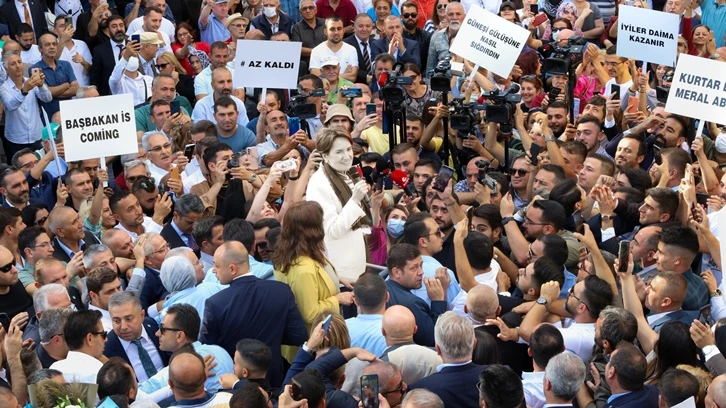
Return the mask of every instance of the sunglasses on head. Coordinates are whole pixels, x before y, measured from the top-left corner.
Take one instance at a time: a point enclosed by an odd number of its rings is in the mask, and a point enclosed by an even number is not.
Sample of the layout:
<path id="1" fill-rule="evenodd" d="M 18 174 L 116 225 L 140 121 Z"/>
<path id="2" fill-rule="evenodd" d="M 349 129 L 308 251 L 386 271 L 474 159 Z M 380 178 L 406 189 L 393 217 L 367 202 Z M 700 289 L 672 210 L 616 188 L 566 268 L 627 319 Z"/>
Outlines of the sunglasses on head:
<path id="1" fill-rule="evenodd" d="M 13 268 L 15 264 L 15 262 L 14 260 L 12 261 L 6 265 L 0 267 L 0 272 L 6 273 L 10 272 Z"/>

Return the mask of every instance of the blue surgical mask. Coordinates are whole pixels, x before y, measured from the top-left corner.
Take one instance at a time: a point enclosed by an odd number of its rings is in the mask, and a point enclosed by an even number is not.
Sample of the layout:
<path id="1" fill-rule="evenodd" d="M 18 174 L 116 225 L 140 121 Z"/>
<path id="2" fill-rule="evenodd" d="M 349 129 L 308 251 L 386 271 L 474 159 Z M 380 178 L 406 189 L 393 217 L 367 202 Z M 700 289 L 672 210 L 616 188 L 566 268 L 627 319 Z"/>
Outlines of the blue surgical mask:
<path id="1" fill-rule="evenodd" d="M 396 219 L 389 219 L 387 223 L 387 230 L 390 235 L 394 238 L 400 238 L 403 234 L 405 221 Z"/>

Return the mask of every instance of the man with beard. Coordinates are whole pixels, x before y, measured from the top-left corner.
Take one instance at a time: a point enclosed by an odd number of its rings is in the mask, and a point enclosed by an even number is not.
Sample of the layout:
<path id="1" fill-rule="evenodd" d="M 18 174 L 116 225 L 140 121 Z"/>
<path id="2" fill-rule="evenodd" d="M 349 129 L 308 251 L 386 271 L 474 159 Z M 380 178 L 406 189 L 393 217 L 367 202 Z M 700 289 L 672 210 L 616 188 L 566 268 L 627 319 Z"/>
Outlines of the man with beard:
<path id="1" fill-rule="evenodd" d="M 283 112 L 275 110 L 267 114 L 265 118 L 266 122 L 266 130 L 267 136 L 265 142 L 256 145 L 260 167 L 270 167 L 277 161 L 285 157 L 291 150 L 300 148 L 306 158 L 314 147 L 314 143 L 302 129 L 293 135 L 289 135 L 289 127 L 287 119 Z M 253 182 L 256 177 L 249 181 Z M 310 145 L 311 149 L 306 148 Z"/>
<path id="2" fill-rule="evenodd" d="M 131 27 L 129 27 L 129 35 L 148 33 L 154 33 L 161 37 L 163 44 L 159 44 L 158 49 L 156 46 L 156 55 L 166 52 L 172 52 L 171 45 L 171 40 L 166 31 L 162 30 L 163 12 L 159 7 L 152 6 L 145 9 L 143 17 L 143 24 L 134 32 L 130 31 Z M 150 71 L 143 72 L 148 75 L 153 75 Z"/>
<path id="3" fill-rule="evenodd" d="M 130 259 L 134 258 L 133 250 L 134 248 L 134 244 L 130 236 L 119 229 L 112 228 L 107 230 L 103 233 L 102 240 L 102 244 L 108 247 L 112 251 L 113 256 L 123 258 Z"/>
<path id="4" fill-rule="evenodd" d="M 146 232 L 160 232 L 163 228 L 163 222 L 166 217 L 171 211 L 171 200 L 168 196 L 160 197 L 155 207 L 154 218 L 145 216 L 141 208 L 138 198 L 128 191 L 121 191 L 114 194 L 110 199 L 110 206 L 116 220 L 119 222 L 115 228 L 126 232 L 134 240 Z"/>
<path id="5" fill-rule="evenodd" d="M 327 18 L 325 22 L 325 32 L 327 36 L 327 40 L 312 49 L 310 57 L 310 74 L 320 77 L 321 75 L 322 62 L 332 57 L 336 58 L 340 65 L 341 77 L 352 82 L 356 81 L 359 63 L 356 50 L 352 45 L 342 42 L 344 31 L 344 24 L 340 17 L 334 15 Z"/>
<path id="6" fill-rule="evenodd" d="M 24 63 L 32 65 L 40 61 L 42 57 L 37 45 L 35 43 L 35 38 L 33 28 L 26 23 L 21 24 L 19 32 L 14 36 L 22 49 L 20 55 Z"/>
<path id="7" fill-rule="evenodd" d="M 221 97 L 231 98 L 235 102 L 238 115 L 236 115 L 236 123 L 242 127 L 246 126 L 249 122 L 246 112 L 245 106 L 243 101 L 232 95 L 233 85 L 232 74 L 230 70 L 225 67 L 218 67 L 212 73 L 212 83 L 213 93 L 198 100 L 192 112 L 191 119 L 195 123 L 201 120 L 208 120 L 217 125 L 215 114 L 215 102 Z M 240 150 L 234 150 L 236 153 Z M 233 149 L 236 146 L 232 145 Z"/>
<path id="8" fill-rule="evenodd" d="M 464 20 L 466 12 L 463 6 L 458 2 L 453 2 L 446 6 L 446 13 L 448 24 L 447 28 L 434 33 L 431 38 L 428 53 L 429 56 L 427 61 L 426 72 L 433 70 L 441 60 L 452 57 L 449 50 L 451 41 L 455 36 Z"/>
<path id="9" fill-rule="evenodd" d="M 594 154 L 608 155 L 602 143 L 605 139 L 605 135 L 602 130 L 601 122 L 597 117 L 590 115 L 579 116 L 575 126 L 577 127 L 575 140 L 579 141 L 586 146 L 588 156 Z"/>
<path id="10" fill-rule="evenodd" d="M 681 181 L 685 175 L 687 165 L 691 164 L 691 155 L 687 152 L 679 147 L 667 148 L 662 150 L 662 164 L 658 165 L 654 163 L 649 170 L 649 174 L 651 178 L 652 184 L 661 187 L 666 187 L 678 191 Z"/>
<path id="11" fill-rule="evenodd" d="M 423 30 L 417 26 L 419 16 L 419 12 L 417 3 L 413 1 L 407 1 L 402 5 L 401 16 L 404 28 L 402 37 L 416 41 L 419 45 L 420 59 L 421 63 L 420 66 L 425 67 L 427 64 L 428 54 L 432 33 Z"/>
<path id="12" fill-rule="evenodd" d="M 612 85 L 619 85 L 621 90 L 620 95 L 621 99 L 627 97 L 626 90 L 633 85 L 633 79 L 630 73 L 630 65 L 631 61 L 626 58 L 618 56 L 616 46 L 611 46 L 606 50 L 606 54 L 604 58 L 604 66 L 611 79 L 605 84 L 605 91 L 604 96 L 607 97 L 612 93 L 611 89 Z"/>
<path id="13" fill-rule="evenodd" d="M 231 98 L 227 96 L 222 96 L 214 102 L 214 118 L 217 124 L 217 135 L 219 141 L 225 143 L 231 147 L 233 151 L 237 153 L 245 151 L 248 147 L 252 147 L 256 145 L 256 136 L 248 129 L 239 123 L 240 110 L 238 110 L 239 104 Z M 227 74 L 229 79 L 231 84 L 231 75 Z"/>
<path id="14" fill-rule="evenodd" d="M 68 100 L 75 96 L 79 86 L 71 65 L 66 61 L 56 59 L 58 55 L 58 45 L 56 35 L 48 33 L 43 35 L 39 39 L 39 48 L 42 55 L 42 60 L 32 66 L 30 70 L 37 68 L 41 70 L 45 76 L 45 81 L 54 98 L 49 102 L 41 102 L 40 104 L 45 110 L 49 118 L 61 109 L 59 107 L 60 100 Z"/>
<path id="15" fill-rule="evenodd" d="M 100 44 L 93 48 L 92 58 L 93 62 L 89 73 L 90 83 L 96 85 L 100 95 L 111 95 L 111 92 L 108 79 L 112 73 L 117 61 L 121 58 L 121 52 L 126 45 L 125 27 L 122 16 L 114 15 L 106 18 L 104 13 L 98 11 L 106 5 L 97 7 L 93 18 L 99 19 L 98 23 L 97 33 L 95 42 L 91 33 L 93 25 L 89 25 L 89 34 L 87 40 L 90 48 L 94 42 Z M 81 14 L 79 21 L 83 16 Z M 97 17 L 96 14 L 101 14 Z"/>
<path id="16" fill-rule="evenodd" d="M 26 176 L 21 170 L 13 167 L 4 167 L 2 172 L 0 172 L 0 194 L 2 194 L 2 207 L 13 207 L 19 209 L 23 209 L 29 204 L 30 194 L 30 190 Z"/>
<path id="17" fill-rule="evenodd" d="M 554 138 L 558 138 L 564 134 L 567 128 L 569 108 L 565 102 L 555 101 L 549 104 L 547 108 L 547 112 L 548 126 L 552 132 Z"/>
<path id="18" fill-rule="evenodd" d="M 65 176 L 65 184 L 69 194 L 68 199 L 65 204 L 79 211 L 82 203 L 92 196 L 94 192 L 93 184 L 89 174 L 82 170 L 76 168 L 68 171 Z"/>
<path id="19" fill-rule="evenodd" d="M 438 225 L 441 237 L 443 241 L 441 250 L 432 255 L 439 263 L 451 270 L 456 274 L 456 267 L 454 251 L 454 228 L 452 212 L 457 212 L 457 219 L 464 219 L 466 215 L 459 204 L 458 197 L 453 195 L 453 190 L 452 181 L 443 192 L 438 192 L 429 186 L 426 193 L 425 202 L 429 212 Z M 434 233 L 437 231 L 429 231 Z"/>
<path id="20" fill-rule="evenodd" d="M 615 157 L 615 161 L 616 165 L 634 169 L 639 167 L 645 158 L 646 148 L 640 137 L 633 135 L 627 135 L 621 139 L 617 146 Z"/>
<path id="21" fill-rule="evenodd" d="M 612 289 L 608 283 L 594 275 L 590 275 L 573 287 L 565 301 L 565 309 L 567 317 L 573 317 L 572 323 L 567 328 L 560 328 L 566 350 L 576 354 L 584 361 L 589 360 L 595 341 L 595 323 L 601 311 L 611 304 L 613 299 Z M 548 310 L 554 301 L 558 299 L 560 292 L 560 286 L 558 282 L 552 281 L 542 284 L 539 297 L 530 311 L 525 315 L 518 331 L 520 338 L 528 342 L 531 335 L 547 315 Z"/>
<path id="22" fill-rule="evenodd" d="M 176 93 L 176 81 L 170 74 L 160 73 L 153 79 L 151 90 L 151 97 L 148 103 L 143 106 L 136 108 L 134 112 L 136 121 L 137 136 L 140 140 L 146 132 L 163 129 L 163 123 L 158 123 L 158 119 L 152 120 L 151 112 L 153 103 L 161 99 L 169 104 L 173 101 L 179 101 L 181 106 L 181 112 L 172 116 L 171 117 L 175 125 L 191 125 L 191 120 L 188 115 L 193 109 L 186 98 Z M 168 118 L 170 114 L 170 106 L 165 110 L 164 119 Z"/>
<path id="23" fill-rule="evenodd" d="M 107 3 L 101 0 L 90 0 L 91 9 L 80 14 L 76 20 L 74 38 L 86 42 L 89 48 L 93 49 L 96 46 L 103 40 L 108 40 L 108 35 L 104 34 L 104 27 L 107 31 L 108 27 L 107 20 L 112 14 Z"/>
<path id="24" fill-rule="evenodd" d="M 210 94 L 214 93 L 212 75 L 213 71 L 218 68 L 225 67 L 230 53 L 229 46 L 223 41 L 218 41 L 210 44 L 209 65 L 200 72 L 194 79 L 194 90 L 197 102 Z"/>

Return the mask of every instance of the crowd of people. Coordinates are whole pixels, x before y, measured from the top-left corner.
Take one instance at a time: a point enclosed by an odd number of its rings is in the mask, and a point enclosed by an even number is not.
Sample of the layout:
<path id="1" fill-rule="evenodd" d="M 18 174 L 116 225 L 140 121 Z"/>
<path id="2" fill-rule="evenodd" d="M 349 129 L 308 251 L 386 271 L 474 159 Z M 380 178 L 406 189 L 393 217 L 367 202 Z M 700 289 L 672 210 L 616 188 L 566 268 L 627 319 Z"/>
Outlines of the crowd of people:
<path id="1" fill-rule="evenodd" d="M 719 237 L 726 196 L 726 123 L 703 123 L 664 110 L 675 67 L 636 61 L 617 55 L 618 7 L 631 5 L 679 16 L 678 53 L 726 62 L 726 0 L 461 0 L 133 0 L 17 0 L 0 5 L 2 146 L 0 178 L 0 407 L 308 407 L 497 408 L 534 407 L 726 407 L 726 302 Z M 132 94 L 139 152 L 66 163 L 60 101 Z M 499 76 L 449 51 L 471 8 L 481 7 L 531 33 L 508 78 Z M 297 90 L 234 86 L 236 51 L 249 40 L 302 42 Z M 572 73 L 544 69 L 555 47 L 585 44 Z M 506 115 L 479 106 L 493 91 L 518 93 L 519 102 L 507 102 Z M 398 85 L 394 70 L 407 82 Z"/>

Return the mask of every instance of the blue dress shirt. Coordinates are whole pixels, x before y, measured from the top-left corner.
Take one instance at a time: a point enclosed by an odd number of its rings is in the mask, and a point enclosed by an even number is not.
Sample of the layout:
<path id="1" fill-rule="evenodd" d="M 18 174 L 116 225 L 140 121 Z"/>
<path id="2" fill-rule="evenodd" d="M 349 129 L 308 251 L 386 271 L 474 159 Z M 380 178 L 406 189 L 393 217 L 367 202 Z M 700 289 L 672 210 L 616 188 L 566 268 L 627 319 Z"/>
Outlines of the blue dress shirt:
<path id="1" fill-rule="evenodd" d="M 69 62 L 61 60 L 56 60 L 56 70 L 52 69 L 44 60 L 42 60 L 31 66 L 31 70 L 34 68 L 40 68 L 45 75 L 45 82 L 47 86 L 52 87 L 58 86 L 67 83 L 72 83 L 77 81 L 72 67 Z M 57 98 L 53 98 L 50 102 L 41 102 L 41 106 L 45 109 L 49 119 L 57 112 L 59 111 L 59 103 L 61 99 Z M 72 98 L 63 98 L 64 101 Z"/>
<path id="2" fill-rule="evenodd" d="M 452 309 L 454 300 L 461 290 L 460 286 L 452 270 L 446 269 L 451 281 L 446 293 L 446 301 L 449 306 L 448 309 Z M 443 267 L 441 263 L 433 257 L 422 255 L 423 265 L 422 264 L 424 278 L 434 278 L 437 269 Z M 424 300 L 430 307 L 431 301 L 426 290 L 425 281 L 419 289 L 411 290 L 411 293 Z"/>
<path id="3" fill-rule="evenodd" d="M 24 96 L 12 80 L 9 79 L 4 82 L 0 88 L 0 98 L 5 106 L 6 115 L 5 124 L 5 136 L 8 141 L 17 144 L 31 144 L 41 139 L 42 124 L 40 120 L 41 116 L 38 101 L 46 103 L 51 102 L 53 98 L 51 92 L 45 84 L 40 88 L 34 87 Z M 25 83 L 28 79 L 24 77 L 22 82 Z"/>

